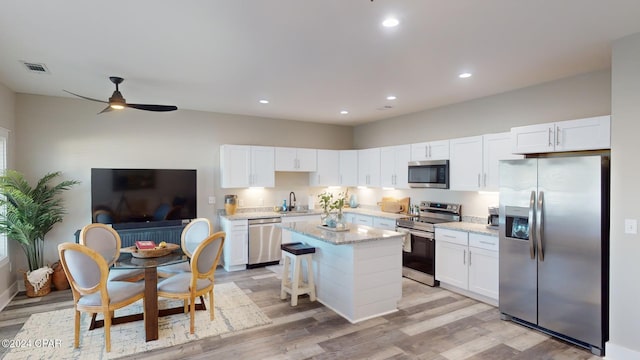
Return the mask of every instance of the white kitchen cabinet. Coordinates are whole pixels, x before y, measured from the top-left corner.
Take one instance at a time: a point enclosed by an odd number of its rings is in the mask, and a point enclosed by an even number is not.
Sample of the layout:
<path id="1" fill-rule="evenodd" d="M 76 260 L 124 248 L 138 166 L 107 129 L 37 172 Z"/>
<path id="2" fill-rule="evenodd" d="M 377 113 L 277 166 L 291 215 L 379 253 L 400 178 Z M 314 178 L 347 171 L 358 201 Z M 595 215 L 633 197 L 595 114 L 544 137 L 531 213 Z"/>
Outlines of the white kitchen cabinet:
<path id="1" fill-rule="evenodd" d="M 274 152 L 274 148 L 272 147 L 241 145 L 221 145 L 220 154 L 221 188 L 228 188 L 259 187 L 275 187 Z"/>
<path id="2" fill-rule="evenodd" d="M 352 221 L 354 224 L 370 226 L 373 226 L 373 217 L 366 215 L 359 214 L 355 214 Z"/>
<path id="3" fill-rule="evenodd" d="M 468 267 L 467 262 L 468 240 L 468 232 L 463 232 L 436 228 L 435 234 L 436 240 L 436 267 L 435 272 L 436 280 L 464 289 L 468 289 Z"/>
<path id="4" fill-rule="evenodd" d="M 469 233 L 469 268 L 468 287 L 469 291 L 483 295 L 493 299 L 498 299 L 499 283 L 499 266 L 498 237 L 473 233 Z"/>
<path id="5" fill-rule="evenodd" d="M 476 191 L 481 189 L 483 165 L 483 143 L 482 136 L 459 138 L 450 140 L 450 164 L 449 168 L 450 174 L 450 190 Z"/>
<path id="6" fill-rule="evenodd" d="M 479 295 L 492 300 L 498 300 L 499 275 L 498 270 L 498 237 L 494 236 L 436 228 L 436 280 Z"/>
<path id="7" fill-rule="evenodd" d="M 309 178 L 310 186 L 336 186 L 341 185 L 340 180 L 340 151 L 336 150 L 325 150 L 319 149 L 317 152 L 317 170 L 310 173 Z"/>
<path id="8" fill-rule="evenodd" d="M 380 187 L 380 148 L 373 148 L 367 149 L 358 150 L 358 186 Z"/>
<path id="9" fill-rule="evenodd" d="M 339 150 L 339 186 L 358 186 L 358 150 Z"/>
<path id="10" fill-rule="evenodd" d="M 483 168 L 481 190 L 486 191 L 499 191 L 499 164 L 500 160 L 505 160 L 520 159 L 524 157 L 523 155 L 518 155 L 511 152 L 511 132 L 503 132 L 505 133 L 489 134 L 483 135 Z"/>
<path id="11" fill-rule="evenodd" d="M 320 215 L 313 214 L 315 215 L 288 216 L 281 217 L 281 223 L 284 224 L 302 221 L 314 221 L 319 223 L 320 219 Z M 283 229 L 282 234 L 281 243 L 284 244 L 291 243 L 292 241 L 291 236 L 291 232 Z"/>
<path id="12" fill-rule="evenodd" d="M 226 236 L 223 247 L 223 266 L 226 271 L 232 271 L 245 270 L 248 262 L 248 220 L 230 220 L 225 218 L 221 218 L 221 228 L 226 234 Z"/>
<path id="13" fill-rule="evenodd" d="M 511 136 L 512 152 L 516 154 L 543 153 L 549 152 L 570 151 L 609 149 L 611 145 L 610 140 L 610 124 L 611 116 L 603 116 L 581 119 L 525 126 L 511 128 Z"/>
<path id="14" fill-rule="evenodd" d="M 473 191 L 499 191 L 499 161 L 503 160 L 523 158 L 523 155 L 515 155 L 511 153 L 511 135 L 509 132 L 501 133 L 455 139 L 450 140 L 450 190 Z"/>
<path id="15" fill-rule="evenodd" d="M 395 231 L 396 226 L 396 222 L 394 219 L 375 217 L 373 219 L 373 227 L 388 230 Z"/>
<path id="16" fill-rule="evenodd" d="M 353 213 L 343 213 L 343 217 L 345 221 L 345 222 L 350 223 L 355 223 L 355 214 Z"/>
<path id="17" fill-rule="evenodd" d="M 317 167 L 317 149 L 294 148 L 278 147 L 275 150 L 275 171 L 285 171 L 308 172 L 316 171 Z"/>
<path id="18" fill-rule="evenodd" d="M 410 160 L 410 145 L 399 145 L 399 146 L 380 147 L 380 185 L 383 187 L 387 187 L 401 189 L 408 189 L 408 163 Z"/>
<path id="19" fill-rule="evenodd" d="M 410 161 L 444 160 L 448 160 L 450 156 L 450 145 L 449 140 L 441 140 L 439 141 L 425 142 L 413 144 L 410 145 Z"/>

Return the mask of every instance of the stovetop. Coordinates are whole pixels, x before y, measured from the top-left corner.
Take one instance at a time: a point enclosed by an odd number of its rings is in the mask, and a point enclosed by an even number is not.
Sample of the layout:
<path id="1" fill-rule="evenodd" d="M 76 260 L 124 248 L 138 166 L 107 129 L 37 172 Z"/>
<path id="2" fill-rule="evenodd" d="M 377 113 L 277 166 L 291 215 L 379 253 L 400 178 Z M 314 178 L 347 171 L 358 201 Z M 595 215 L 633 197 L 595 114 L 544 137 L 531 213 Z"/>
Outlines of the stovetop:
<path id="1" fill-rule="evenodd" d="M 413 228 L 433 231 L 433 224 L 448 222 L 461 221 L 461 204 L 452 204 L 422 201 L 419 207 L 421 214 L 404 217 L 396 220 L 397 227 Z"/>

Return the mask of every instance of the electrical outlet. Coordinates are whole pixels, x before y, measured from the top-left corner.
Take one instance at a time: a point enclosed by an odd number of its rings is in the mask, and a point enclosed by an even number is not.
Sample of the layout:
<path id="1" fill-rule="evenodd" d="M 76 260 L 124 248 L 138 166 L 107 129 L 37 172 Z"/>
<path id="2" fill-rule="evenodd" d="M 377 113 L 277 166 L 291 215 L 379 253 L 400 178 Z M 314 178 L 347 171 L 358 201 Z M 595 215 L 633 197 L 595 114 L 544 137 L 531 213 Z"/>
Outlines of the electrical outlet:
<path id="1" fill-rule="evenodd" d="M 209 204 L 212 205 L 216 203 L 216 201 L 215 196 L 209 196 L 208 201 Z"/>
<path id="2" fill-rule="evenodd" d="M 625 219 L 624 224 L 624 230 L 626 234 L 637 234 L 637 220 L 635 219 Z"/>
<path id="3" fill-rule="evenodd" d="M 259 198 L 258 200 L 258 204 L 259 206 L 263 206 L 264 205 L 264 201 L 263 198 Z"/>
<path id="4" fill-rule="evenodd" d="M 241 207 L 245 206 L 244 205 L 244 200 L 240 199 L 238 201 L 238 205 Z"/>

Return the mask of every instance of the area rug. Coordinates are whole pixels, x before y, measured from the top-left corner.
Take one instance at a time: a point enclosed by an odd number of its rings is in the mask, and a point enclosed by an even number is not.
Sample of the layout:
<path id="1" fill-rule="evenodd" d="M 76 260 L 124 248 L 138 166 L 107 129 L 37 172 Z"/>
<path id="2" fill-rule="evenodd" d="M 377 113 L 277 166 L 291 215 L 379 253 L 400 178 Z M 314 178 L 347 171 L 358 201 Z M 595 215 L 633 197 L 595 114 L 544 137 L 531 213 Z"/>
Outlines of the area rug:
<path id="1" fill-rule="evenodd" d="M 89 331 L 90 315 L 82 312 L 80 336 L 80 348 L 73 349 L 74 331 L 74 309 L 59 310 L 31 315 L 21 330 L 12 341 L 13 348 L 3 359 L 112 359 L 124 357 L 137 353 L 176 345 L 199 339 L 251 328 L 271 323 L 271 321 L 235 283 L 225 283 L 214 286 L 214 294 L 215 320 L 209 321 L 209 311 L 196 311 L 195 334 L 189 334 L 189 314 L 179 314 L 159 318 L 159 339 L 155 341 L 145 342 L 144 323 L 139 321 L 111 326 L 111 352 L 106 353 L 104 343 L 104 328 Z M 142 302 L 138 302 L 115 312 L 117 316 L 142 313 Z M 159 309 L 180 306 L 182 301 L 159 299 Z M 208 298 L 205 302 L 208 306 Z"/>

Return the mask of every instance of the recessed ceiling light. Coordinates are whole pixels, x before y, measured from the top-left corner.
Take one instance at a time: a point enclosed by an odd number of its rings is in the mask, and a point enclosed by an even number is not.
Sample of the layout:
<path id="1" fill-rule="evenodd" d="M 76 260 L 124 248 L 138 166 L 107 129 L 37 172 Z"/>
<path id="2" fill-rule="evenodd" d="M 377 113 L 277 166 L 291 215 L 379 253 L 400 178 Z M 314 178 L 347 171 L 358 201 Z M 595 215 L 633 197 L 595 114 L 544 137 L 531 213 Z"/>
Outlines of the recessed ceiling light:
<path id="1" fill-rule="evenodd" d="M 389 17 L 382 22 L 382 25 L 385 27 L 394 27 L 398 25 L 399 24 L 399 20 L 395 18 L 391 17 Z"/>
<path id="2" fill-rule="evenodd" d="M 393 95 L 390 95 L 385 98 L 388 100 L 396 100 L 397 98 L 397 97 Z"/>
<path id="3" fill-rule="evenodd" d="M 472 74 L 471 73 L 465 72 L 466 73 L 462 73 L 458 75 L 460 79 L 461 78 L 468 78 L 472 76 Z"/>
<path id="4" fill-rule="evenodd" d="M 263 99 L 258 101 L 260 102 L 259 103 L 263 104 L 267 104 L 270 102 L 267 100 Z"/>
<path id="5" fill-rule="evenodd" d="M 349 113 L 348 111 L 344 110 L 343 110 L 339 112 L 341 113 L 339 114 L 345 115 Z"/>

